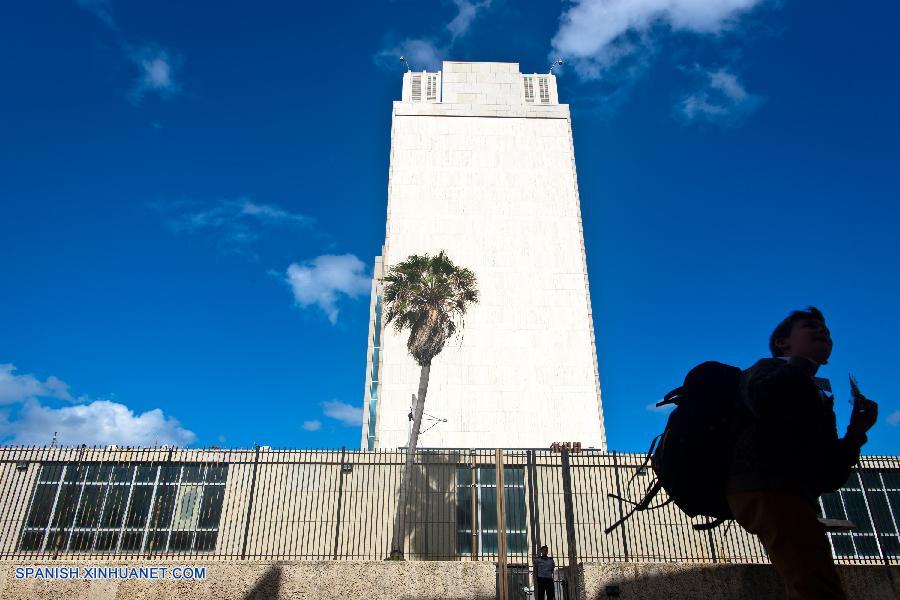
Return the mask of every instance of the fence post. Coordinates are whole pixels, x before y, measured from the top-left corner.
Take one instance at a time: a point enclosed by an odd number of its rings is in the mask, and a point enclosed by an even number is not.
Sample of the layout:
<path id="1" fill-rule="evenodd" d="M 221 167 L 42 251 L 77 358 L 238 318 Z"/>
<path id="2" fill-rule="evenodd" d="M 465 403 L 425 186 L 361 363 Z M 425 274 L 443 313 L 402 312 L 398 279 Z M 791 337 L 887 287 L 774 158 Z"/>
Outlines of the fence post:
<path id="1" fill-rule="evenodd" d="M 250 494 L 246 516 L 243 538 L 241 558 L 246 560 L 246 552 L 248 540 L 248 533 L 252 514 L 253 502 L 255 491 L 259 458 L 260 446 L 255 443 L 255 456 L 251 484 Z"/>
<path id="2" fill-rule="evenodd" d="M 568 553 L 568 563 L 571 568 L 577 566 L 577 550 L 574 523 L 574 514 L 572 492 L 569 451 L 565 448 L 562 452 L 562 473 L 565 517 Z"/>
<path id="3" fill-rule="evenodd" d="M 475 450 L 470 450 L 471 470 L 471 484 L 470 488 L 471 494 L 471 557 L 473 561 L 478 560 L 478 531 L 479 525 L 477 496 L 478 490 L 476 453 Z"/>
<path id="4" fill-rule="evenodd" d="M 496 476 L 497 527 L 498 549 L 498 600 L 508 600 L 508 583 L 506 545 L 506 517 L 504 478 L 504 459 L 502 450 L 498 448 L 495 452 Z"/>
<path id="5" fill-rule="evenodd" d="M 537 482 L 536 473 L 536 459 L 534 450 L 528 450 L 527 455 L 528 485 L 528 513 L 530 518 L 530 522 L 532 546 L 531 556 L 536 556 L 541 545 L 540 541 L 539 508 L 536 499 L 537 492 L 536 489 Z"/>
<path id="6" fill-rule="evenodd" d="M 339 481 L 336 514 L 336 520 L 334 536 L 333 551 L 333 560 L 337 560 L 338 556 L 339 535 L 341 522 L 343 484 L 346 447 L 342 446 L 340 463 L 338 475 Z"/>
<path id="7" fill-rule="evenodd" d="M 616 487 L 616 493 L 618 497 L 617 503 L 619 510 L 619 517 L 620 519 L 624 518 L 624 510 L 622 500 L 622 494 L 620 478 L 617 457 L 617 451 L 612 451 L 613 469 L 615 477 Z M 624 556 L 624 561 L 628 562 L 629 557 L 626 530 L 627 525 L 624 521 L 620 524 L 621 532 L 621 537 Z"/>

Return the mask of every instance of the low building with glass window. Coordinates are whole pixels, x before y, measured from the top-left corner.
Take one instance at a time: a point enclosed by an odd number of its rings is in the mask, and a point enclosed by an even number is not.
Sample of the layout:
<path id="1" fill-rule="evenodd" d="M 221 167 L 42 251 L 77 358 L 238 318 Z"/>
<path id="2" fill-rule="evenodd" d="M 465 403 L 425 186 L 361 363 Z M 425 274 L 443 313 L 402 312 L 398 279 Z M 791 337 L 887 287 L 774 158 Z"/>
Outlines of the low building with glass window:
<path id="1" fill-rule="evenodd" d="M 144 558 L 191 555 L 206 559 L 249 558 L 288 560 L 380 560 L 388 556 L 404 453 L 252 449 L 240 450 L 21 448 L 0 448 L 0 556 L 23 557 L 132 555 Z M 609 535 L 603 531 L 629 508 L 610 494 L 638 500 L 653 474 L 639 468 L 643 457 L 586 451 L 568 456 L 542 450 L 510 450 L 502 452 L 504 501 L 498 512 L 497 457 L 493 450 L 426 450 L 418 453 L 406 521 L 406 556 L 415 560 L 496 560 L 502 534 L 510 564 L 527 564 L 540 545 L 547 544 L 560 563 L 568 556 L 571 540 L 579 562 L 631 561 L 766 562 L 765 553 L 754 538 L 735 525 L 701 532 L 673 505 L 637 514 Z M 900 559 L 900 458 L 866 456 L 840 491 L 821 497 L 822 516 L 853 521 L 853 531 L 829 533 L 834 554 L 841 561 L 880 564 Z"/>

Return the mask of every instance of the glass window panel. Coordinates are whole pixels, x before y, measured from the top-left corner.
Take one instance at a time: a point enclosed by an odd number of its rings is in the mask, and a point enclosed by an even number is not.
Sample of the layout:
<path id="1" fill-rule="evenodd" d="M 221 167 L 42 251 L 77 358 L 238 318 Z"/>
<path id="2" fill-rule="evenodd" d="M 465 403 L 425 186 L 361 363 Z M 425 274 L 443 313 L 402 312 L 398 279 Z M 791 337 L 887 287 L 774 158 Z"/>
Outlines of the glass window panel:
<path id="1" fill-rule="evenodd" d="M 112 480 L 116 482 L 132 482 L 134 470 L 134 465 L 117 464 L 113 468 Z"/>
<path id="2" fill-rule="evenodd" d="M 113 469 L 113 466 L 110 464 L 99 464 L 93 472 L 89 470 L 88 479 L 94 481 L 98 481 L 105 482 L 109 480 Z M 93 473 L 93 478 L 91 477 L 91 473 Z"/>
<path id="3" fill-rule="evenodd" d="M 851 557 L 855 556 L 855 551 L 849 534 L 831 534 L 831 538 L 836 558 L 837 557 Z"/>
<path id="4" fill-rule="evenodd" d="M 86 551 L 91 550 L 94 541 L 95 533 L 94 531 L 76 531 L 72 533 L 71 545 L 69 549 L 73 551 Z"/>
<path id="5" fill-rule="evenodd" d="M 479 505 L 480 515 L 480 527 L 482 531 L 487 530 L 492 530 L 496 531 L 497 527 L 497 513 L 496 492 L 495 488 L 480 488 L 480 501 Z"/>
<path id="6" fill-rule="evenodd" d="M 203 481 L 203 464 L 193 463 L 191 464 L 185 464 L 182 473 L 182 482 L 187 483 L 198 483 Z"/>
<path id="7" fill-rule="evenodd" d="M 457 487 L 457 529 L 470 529 L 472 524 L 472 508 L 471 503 L 472 491 L 472 487 Z"/>
<path id="8" fill-rule="evenodd" d="M 505 501 L 506 509 L 506 517 L 507 529 L 514 530 L 524 530 L 526 526 L 525 523 L 525 492 L 524 488 L 512 488 L 510 489 L 505 489 L 506 495 Z"/>
<path id="9" fill-rule="evenodd" d="M 99 521 L 101 504 L 105 490 L 105 485 L 88 485 L 84 486 L 75 522 L 76 527 L 95 527 Z"/>
<path id="10" fill-rule="evenodd" d="M 41 549 L 45 532 L 43 529 L 39 531 L 26 531 L 23 535 L 19 548 L 22 551 L 37 551 Z"/>
<path id="11" fill-rule="evenodd" d="M 115 527 L 119 527 L 122 523 L 124 517 L 127 499 L 128 498 L 129 486 L 115 485 L 109 486 L 101 520 L 101 527 L 108 528 Z"/>
<path id="12" fill-rule="evenodd" d="M 872 532 L 872 527 L 864 502 L 862 491 L 845 491 L 841 491 L 849 518 L 856 526 L 856 531 L 863 532 Z"/>
<path id="13" fill-rule="evenodd" d="M 471 533 L 467 531 L 457 531 L 457 554 L 471 554 Z"/>
<path id="14" fill-rule="evenodd" d="M 193 534 L 191 531 L 173 531 L 170 538 L 169 547 L 169 551 L 186 551 L 191 549 Z"/>
<path id="15" fill-rule="evenodd" d="M 478 481 L 479 485 L 483 485 L 496 486 L 496 468 L 491 466 L 492 467 L 478 467 Z"/>
<path id="16" fill-rule="evenodd" d="M 161 466 L 159 478 L 159 482 L 178 482 L 181 468 L 180 465 L 170 465 Z"/>
<path id="17" fill-rule="evenodd" d="M 892 470 L 888 471 L 882 471 L 882 477 L 885 484 L 886 488 L 891 489 L 900 489 L 900 470 Z"/>
<path id="18" fill-rule="evenodd" d="M 199 515 L 199 505 L 201 498 L 201 486 L 181 486 L 179 490 L 175 505 L 175 512 L 172 527 L 175 529 L 192 529 L 196 528 Z"/>
<path id="19" fill-rule="evenodd" d="M 467 467 L 458 467 L 457 470 L 457 486 L 470 486 L 472 482 L 472 472 L 471 468 Z"/>
<path id="20" fill-rule="evenodd" d="M 135 482 L 154 482 L 156 478 L 157 466 L 156 464 L 142 464 L 137 466 L 135 477 Z"/>
<path id="21" fill-rule="evenodd" d="M 153 489 L 152 486 L 134 486 L 127 518 L 126 523 L 126 527 L 144 527 L 147 521 Z"/>
<path id="22" fill-rule="evenodd" d="M 883 535 L 879 537 L 882 548 L 886 556 L 894 557 L 895 558 L 900 557 L 900 539 L 898 536 L 890 535 Z"/>
<path id="23" fill-rule="evenodd" d="M 483 531 L 481 538 L 482 547 L 481 550 L 483 554 L 496 554 L 498 550 L 497 532 L 492 532 L 484 533 Z"/>
<path id="24" fill-rule="evenodd" d="M 207 486 L 203 491 L 198 522 L 198 527 L 209 528 L 219 527 L 222 506 L 224 495 L 224 486 Z"/>
<path id="25" fill-rule="evenodd" d="M 75 512 L 81 490 L 81 485 L 77 484 L 63 484 L 58 496 L 51 526 L 56 527 L 70 527 L 74 521 Z"/>
<path id="26" fill-rule="evenodd" d="M 210 531 L 208 532 L 197 532 L 196 536 L 195 549 L 198 551 L 215 551 L 217 536 L 217 531 Z"/>
<path id="27" fill-rule="evenodd" d="M 66 466 L 64 477 L 65 482 L 71 482 L 76 483 L 84 480 L 87 469 L 87 465 L 83 464 L 70 464 Z"/>
<path id="28" fill-rule="evenodd" d="M 887 497 L 884 492 L 874 490 L 869 492 L 870 508 L 875 525 L 876 530 L 880 533 L 896 533 L 888 504 Z"/>
<path id="29" fill-rule="evenodd" d="M 886 493 L 890 504 L 895 521 L 900 525 L 900 491 L 895 491 L 893 490 Z"/>
<path id="30" fill-rule="evenodd" d="M 63 469 L 63 464 L 43 464 L 39 476 L 39 480 L 43 482 L 55 482 L 60 480 Z"/>
<path id="31" fill-rule="evenodd" d="M 824 514 L 826 518 L 837 519 L 846 519 L 846 515 L 844 509 L 839 493 L 835 492 L 823 494 L 821 497 L 824 508 Z"/>
<path id="32" fill-rule="evenodd" d="M 504 487 L 511 486 L 524 486 L 524 470 L 520 467 L 504 467 Z"/>
<path id="33" fill-rule="evenodd" d="M 45 550 L 49 552 L 61 552 L 65 551 L 69 538 L 70 532 L 67 530 L 63 530 L 51 529 L 50 531 Z"/>
<path id="34" fill-rule="evenodd" d="M 228 465 L 224 463 L 219 463 L 217 464 L 213 464 L 208 466 L 206 480 L 209 482 L 226 482 Z"/>
<path id="35" fill-rule="evenodd" d="M 526 552 L 526 533 L 522 532 L 507 532 L 507 551 L 510 553 L 515 553 L 520 554 Z"/>
<path id="36" fill-rule="evenodd" d="M 154 504 L 151 522 L 151 527 L 156 528 L 166 528 L 170 526 L 174 509 L 175 499 L 177 489 L 175 485 L 159 485 L 157 488 L 156 498 Z"/>
<path id="37" fill-rule="evenodd" d="M 143 531 L 125 531 L 123 535 L 121 550 L 124 551 L 137 551 L 141 550 L 141 546 L 143 535 Z"/>
<path id="38" fill-rule="evenodd" d="M 95 547 L 95 550 L 100 551 L 108 551 L 115 550 L 118 543 L 119 533 L 118 531 L 99 531 L 97 534 L 97 539 Z"/>
<path id="39" fill-rule="evenodd" d="M 878 557 L 879 553 L 874 536 L 870 536 L 852 535 L 857 549 L 857 555 L 860 557 Z"/>
<path id="40" fill-rule="evenodd" d="M 858 477 L 856 472 L 852 472 L 849 477 L 847 481 L 842 487 L 842 489 L 856 489 L 860 488 Z"/>
<path id="41" fill-rule="evenodd" d="M 862 481 L 867 490 L 876 489 L 881 489 L 882 487 L 881 477 L 877 471 L 866 470 L 861 472 Z"/>
<path id="42" fill-rule="evenodd" d="M 58 487 L 58 484 L 37 484 L 35 493 L 30 513 L 25 526 L 32 527 L 45 527 L 49 524 L 50 518 L 50 514 Z"/>

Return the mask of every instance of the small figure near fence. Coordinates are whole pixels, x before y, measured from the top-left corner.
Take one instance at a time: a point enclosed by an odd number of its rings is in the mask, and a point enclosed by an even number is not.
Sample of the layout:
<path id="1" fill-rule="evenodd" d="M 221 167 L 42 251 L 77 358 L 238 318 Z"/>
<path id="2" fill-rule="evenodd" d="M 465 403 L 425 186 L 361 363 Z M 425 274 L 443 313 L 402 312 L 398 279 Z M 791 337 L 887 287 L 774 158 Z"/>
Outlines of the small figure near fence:
<path id="1" fill-rule="evenodd" d="M 770 338 L 770 348 L 773 358 L 763 358 L 742 374 L 740 399 L 747 423 L 736 440 L 727 500 L 734 517 L 744 528 L 758 536 L 776 569 L 785 581 L 788 599 L 845 600 L 845 596 L 833 560 L 824 525 L 817 518 L 817 500 L 821 494 L 838 489 L 847 480 L 867 438 L 866 433 L 876 422 L 878 405 L 861 394 L 852 378 L 853 406 L 849 425 L 843 438 L 838 438 L 832 397 L 824 391 L 814 377 L 821 365 L 827 364 L 833 344 L 822 313 L 813 306 L 804 311 L 794 311 L 775 328 Z"/>
<path id="2" fill-rule="evenodd" d="M 540 555 L 535 557 L 534 562 L 536 600 L 555 600 L 554 575 L 555 564 L 553 558 L 548 556 L 548 546 L 545 545 L 540 548 Z"/>

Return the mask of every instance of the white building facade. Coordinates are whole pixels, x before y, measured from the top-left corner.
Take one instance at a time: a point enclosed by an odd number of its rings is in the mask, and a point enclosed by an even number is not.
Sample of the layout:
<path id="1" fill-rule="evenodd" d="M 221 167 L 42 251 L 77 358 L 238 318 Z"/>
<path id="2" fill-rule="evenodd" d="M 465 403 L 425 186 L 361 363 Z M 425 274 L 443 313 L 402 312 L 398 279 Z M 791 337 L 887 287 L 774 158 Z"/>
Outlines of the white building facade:
<path id="1" fill-rule="evenodd" d="M 376 259 L 372 296 L 362 438 L 362 449 L 405 447 L 409 439 L 411 397 L 417 391 L 420 369 L 406 350 L 407 333 L 399 334 L 383 323 L 380 278 L 391 267 L 413 254 L 435 254 L 443 249 L 455 263 L 475 271 L 481 301 L 467 314 L 463 329 L 433 361 L 419 448 L 546 448 L 555 442 L 578 442 L 585 448 L 606 449 L 594 336 L 569 109 L 558 101 L 555 77 L 551 74 L 521 74 L 517 63 L 444 62 L 440 73 L 406 72 L 401 99 L 393 108 L 386 236 L 381 256 Z"/>

